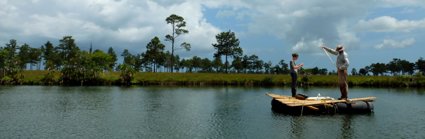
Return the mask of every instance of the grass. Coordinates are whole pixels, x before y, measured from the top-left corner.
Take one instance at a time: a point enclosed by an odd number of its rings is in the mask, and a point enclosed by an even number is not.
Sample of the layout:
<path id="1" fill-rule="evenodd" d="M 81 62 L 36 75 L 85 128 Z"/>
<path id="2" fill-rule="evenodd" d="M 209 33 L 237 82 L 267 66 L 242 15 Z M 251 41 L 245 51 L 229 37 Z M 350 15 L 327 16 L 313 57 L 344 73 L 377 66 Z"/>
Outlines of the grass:
<path id="1" fill-rule="evenodd" d="M 290 76 L 285 74 L 234 74 L 212 73 L 163 73 L 139 72 L 134 75 L 132 82 L 133 85 L 167 85 L 190 86 L 202 86 L 207 85 L 212 86 L 216 85 L 223 86 L 289 86 L 291 82 Z M 348 78 L 349 86 L 380 87 L 425 87 L 425 76 L 349 76 Z M 299 81 L 301 86 L 337 86 L 338 79 L 337 75 L 311 75 L 307 76 L 299 75 Z M 45 85 L 43 79 L 48 72 L 46 71 L 39 71 L 35 70 L 33 71 L 25 71 L 22 73 L 23 77 L 22 84 L 27 85 Z M 100 75 L 102 83 L 102 85 L 119 85 L 119 72 L 105 72 Z M 53 76 L 54 81 L 53 85 L 59 85 L 60 73 L 56 72 Z"/>
<path id="2" fill-rule="evenodd" d="M 211 73 L 137 73 L 134 80 L 136 84 L 145 85 L 232 85 L 239 86 L 268 85 L 281 84 L 290 81 L 289 76 L 287 75 L 275 75 L 253 74 L 233 74 Z"/>

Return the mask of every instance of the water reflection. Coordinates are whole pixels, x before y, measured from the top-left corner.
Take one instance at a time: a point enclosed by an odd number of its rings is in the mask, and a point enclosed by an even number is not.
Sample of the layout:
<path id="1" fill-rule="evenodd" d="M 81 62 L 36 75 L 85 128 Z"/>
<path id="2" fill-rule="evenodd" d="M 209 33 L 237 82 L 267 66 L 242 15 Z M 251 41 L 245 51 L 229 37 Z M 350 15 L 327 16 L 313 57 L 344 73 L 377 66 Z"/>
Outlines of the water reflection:
<path id="1" fill-rule="evenodd" d="M 291 131 L 292 135 L 291 138 L 302 138 L 304 133 L 305 124 L 304 123 L 303 117 L 299 116 L 292 116 L 290 117 L 291 123 Z"/>
<path id="2" fill-rule="evenodd" d="M 424 121 L 424 117 L 420 115 L 425 113 L 425 109 L 422 105 L 424 99 L 423 91 L 414 89 L 410 90 L 366 89 L 350 88 L 350 96 L 377 96 L 378 99 L 375 104 L 375 114 L 369 115 L 315 115 L 293 116 L 276 113 L 271 110 L 270 98 L 264 95 L 265 92 L 286 92 L 281 88 L 234 88 L 230 87 L 202 88 L 168 87 L 131 87 L 127 88 L 115 87 L 53 87 L 20 86 L 16 87 L 0 87 L 0 138 L 389 138 L 423 138 L 425 125 L 420 122 Z M 299 89 L 303 92 L 314 96 L 318 93 L 331 96 L 340 94 L 334 88 L 312 88 L 308 90 Z"/>
<path id="3" fill-rule="evenodd" d="M 353 131 L 351 123 L 352 115 L 348 115 L 350 114 L 346 115 L 343 115 L 342 118 L 341 134 L 341 138 L 347 139 L 351 139 L 353 137 L 354 133 L 353 132 L 355 131 Z"/>
<path id="4" fill-rule="evenodd" d="M 237 90 L 233 89 L 231 90 L 227 87 L 220 89 L 216 89 L 213 93 L 213 99 L 211 106 L 213 106 L 213 110 L 211 114 L 211 118 L 209 123 L 210 125 L 210 137 L 215 138 L 219 138 L 217 137 L 223 136 L 231 138 L 240 137 L 246 137 L 243 131 L 244 130 L 240 130 L 242 127 L 242 122 L 241 117 L 243 117 L 240 112 L 242 104 L 240 102 L 243 98 L 242 93 Z M 239 130 L 228 130 L 230 129 L 239 129 Z"/>

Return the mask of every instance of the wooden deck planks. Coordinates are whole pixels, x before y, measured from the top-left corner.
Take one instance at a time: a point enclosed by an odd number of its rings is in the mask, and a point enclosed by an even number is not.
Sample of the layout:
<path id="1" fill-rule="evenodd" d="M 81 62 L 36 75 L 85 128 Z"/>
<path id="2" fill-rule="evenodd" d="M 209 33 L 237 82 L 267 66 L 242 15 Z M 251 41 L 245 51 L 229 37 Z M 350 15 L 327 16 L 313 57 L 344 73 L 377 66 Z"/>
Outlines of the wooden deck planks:
<path id="1" fill-rule="evenodd" d="M 331 104 L 335 103 L 344 102 L 351 103 L 357 101 L 369 101 L 367 102 L 373 101 L 377 98 L 376 97 L 372 97 L 354 98 L 347 100 L 349 101 L 345 100 L 299 100 L 294 98 L 290 96 L 287 96 L 270 93 L 267 93 L 265 94 L 271 97 L 282 103 L 292 107 L 301 106 L 305 106 L 320 105 Z"/>

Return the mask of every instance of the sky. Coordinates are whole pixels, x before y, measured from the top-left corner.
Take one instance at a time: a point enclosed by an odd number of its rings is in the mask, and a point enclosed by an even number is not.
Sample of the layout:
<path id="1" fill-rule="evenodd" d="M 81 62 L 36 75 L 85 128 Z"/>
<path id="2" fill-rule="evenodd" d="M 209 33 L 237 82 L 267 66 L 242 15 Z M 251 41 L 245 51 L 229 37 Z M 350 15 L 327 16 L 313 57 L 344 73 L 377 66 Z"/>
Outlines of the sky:
<path id="1" fill-rule="evenodd" d="M 338 44 L 344 45 L 350 61 L 350 69 L 354 68 L 359 69 L 376 62 L 387 63 L 394 58 L 399 58 L 414 62 L 425 55 L 425 0 L 351 0 L 346 1 L 336 0 L 65 0 L 0 0 L 0 46 L 4 46 L 11 39 L 16 39 L 20 45 L 26 43 L 33 47 L 39 47 L 49 41 L 56 45 L 63 36 L 73 36 L 80 48 L 88 50 L 91 43 L 94 49 L 100 49 L 105 51 L 112 46 L 119 55 L 124 49 L 128 49 L 133 54 L 145 52 L 147 43 L 157 35 L 166 46 L 166 50 L 171 50 L 171 44 L 165 41 L 165 35 L 171 33 L 171 26 L 164 21 L 170 14 L 177 14 L 185 19 L 189 33 L 178 37 L 176 43 L 189 42 L 193 48 L 190 52 L 180 48 L 175 52 L 183 58 L 195 56 L 211 59 L 215 51 L 211 44 L 216 42 L 215 36 L 221 32 L 232 30 L 240 41 L 240 46 L 246 55 L 256 55 L 266 62 L 270 61 L 275 65 L 281 60 L 289 61 L 293 52 L 300 55 L 298 63 L 304 63 L 305 68 L 319 67 L 331 70 L 336 68 L 319 46 L 324 45 L 333 48 Z"/>

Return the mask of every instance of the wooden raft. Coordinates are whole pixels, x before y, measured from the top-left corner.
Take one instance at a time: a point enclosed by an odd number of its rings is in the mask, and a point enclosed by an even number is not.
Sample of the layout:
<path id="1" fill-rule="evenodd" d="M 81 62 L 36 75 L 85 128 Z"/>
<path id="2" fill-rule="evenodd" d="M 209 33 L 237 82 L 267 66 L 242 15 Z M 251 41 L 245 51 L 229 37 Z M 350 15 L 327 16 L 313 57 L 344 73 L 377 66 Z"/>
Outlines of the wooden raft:
<path id="1" fill-rule="evenodd" d="M 372 97 L 354 98 L 346 100 L 300 100 L 290 96 L 287 96 L 270 93 L 267 93 L 265 94 L 280 102 L 288 106 L 293 107 L 302 106 L 306 106 L 321 105 L 338 103 L 342 102 L 349 103 L 357 101 L 363 101 L 370 102 L 375 100 L 376 98 L 377 97 Z"/>

